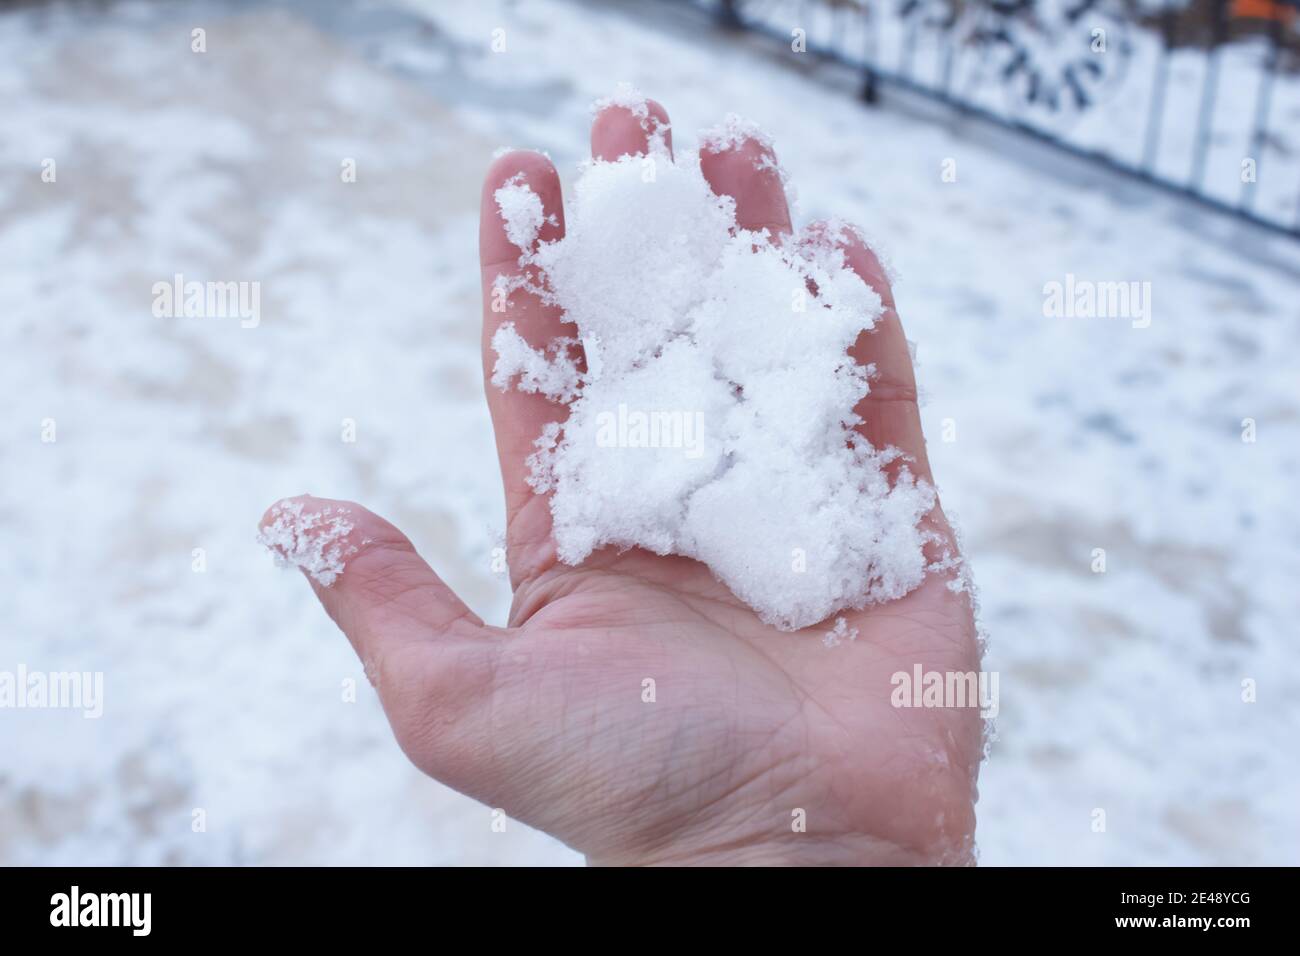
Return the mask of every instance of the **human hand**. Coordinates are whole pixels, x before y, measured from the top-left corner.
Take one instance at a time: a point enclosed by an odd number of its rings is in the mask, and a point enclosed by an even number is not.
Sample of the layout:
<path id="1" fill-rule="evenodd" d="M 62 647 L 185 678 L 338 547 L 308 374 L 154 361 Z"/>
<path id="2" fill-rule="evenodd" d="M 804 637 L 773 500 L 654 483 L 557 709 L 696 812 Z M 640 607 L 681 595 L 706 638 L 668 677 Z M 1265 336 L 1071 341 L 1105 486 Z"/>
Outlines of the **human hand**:
<path id="1" fill-rule="evenodd" d="M 697 561 L 639 551 L 598 551 L 577 568 L 556 561 L 547 499 L 528 486 L 526 460 L 544 424 L 563 419 L 566 410 L 541 396 L 487 387 L 506 495 L 507 546 L 514 600 L 506 628 L 487 626 L 442 582 L 395 527 L 357 505 L 299 498 L 306 513 L 345 508 L 351 528 L 338 543 L 349 552 L 345 570 L 330 586 L 311 581 L 319 599 L 365 663 L 400 745 L 417 767 L 446 784 L 555 836 L 599 864 L 841 863 L 967 863 L 973 859 L 974 785 L 983 746 L 978 712 L 970 708 L 897 708 L 891 705 L 891 676 L 920 664 L 930 672 L 978 672 L 979 656 L 969 595 L 949 587 L 950 574 L 935 572 L 902 599 L 842 614 L 856 638 L 828 648 L 822 641 L 831 623 L 787 634 L 765 624 Z M 911 358 L 884 271 L 869 248 L 847 235 L 840 238 L 853 269 L 882 296 L 886 315 L 851 350 L 857 361 L 877 367 L 870 393 L 857 410 L 871 445 L 899 447 L 917 478 L 932 481 L 922 435 Z M 519 173 L 556 219 L 541 230 L 543 242 L 564 235 L 559 176 L 541 154 L 511 151 L 492 163 L 483 189 L 481 228 L 485 377 L 492 377 L 492 333 L 507 320 L 536 348 L 575 329 L 525 290 L 515 290 L 505 313 L 491 309 L 495 278 L 518 271 L 519 251 L 507 238 L 492 194 Z M 755 168 L 764 147 L 753 141 L 700 159 L 713 190 L 734 196 L 739 225 L 781 238 L 792 231 L 784 191 L 773 167 Z M 592 124 L 592 154 L 604 160 L 646 150 L 646 130 L 626 108 L 609 106 Z M 926 524 L 951 550 L 952 535 L 937 504 Z M 651 103 L 651 114 L 667 125 L 663 108 Z"/>

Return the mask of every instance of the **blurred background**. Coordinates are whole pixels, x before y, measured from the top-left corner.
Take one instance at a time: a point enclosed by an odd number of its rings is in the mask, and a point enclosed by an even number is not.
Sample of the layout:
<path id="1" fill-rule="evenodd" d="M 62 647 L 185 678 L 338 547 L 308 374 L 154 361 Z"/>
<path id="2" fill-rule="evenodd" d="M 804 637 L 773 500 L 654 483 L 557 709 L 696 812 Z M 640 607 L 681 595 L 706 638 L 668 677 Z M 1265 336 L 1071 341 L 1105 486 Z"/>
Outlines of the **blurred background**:
<path id="1" fill-rule="evenodd" d="M 441 575 L 489 622 L 503 623 L 510 589 L 493 565 L 504 517 L 480 370 L 477 216 L 480 176 L 500 146 L 543 148 L 569 183 L 587 151 L 590 103 L 628 80 L 669 108 L 679 151 L 730 110 L 757 121 L 774 137 L 800 221 L 833 214 L 861 224 L 893 266 L 900 311 L 916 350 L 933 466 L 974 568 L 1001 702 L 996 735 L 981 777 L 978 839 L 985 864 L 1251 864 L 1300 862 L 1300 588 L 1300 369 L 1300 40 L 1295 8 L 1272 0 L 827 0 L 820 2 L 420 2 L 0 2 L 0 670 L 103 672 L 103 716 L 87 720 L 79 710 L 0 709 L 0 864 L 581 863 L 577 854 L 515 822 L 493 833 L 490 810 L 423 778 L 398 751 L 355 656 L 297 575 L 278 572 L 253 539 L 256 520 L 272 500 L 304 492 L 360 501 L 402 527 Z M 1046 315 L 1044 288 L 1068 278 L 1149 284 L 1150 322 Z M 157 316 L 154 284 L 188 280 L 258 283 L 259 318 Z"/>

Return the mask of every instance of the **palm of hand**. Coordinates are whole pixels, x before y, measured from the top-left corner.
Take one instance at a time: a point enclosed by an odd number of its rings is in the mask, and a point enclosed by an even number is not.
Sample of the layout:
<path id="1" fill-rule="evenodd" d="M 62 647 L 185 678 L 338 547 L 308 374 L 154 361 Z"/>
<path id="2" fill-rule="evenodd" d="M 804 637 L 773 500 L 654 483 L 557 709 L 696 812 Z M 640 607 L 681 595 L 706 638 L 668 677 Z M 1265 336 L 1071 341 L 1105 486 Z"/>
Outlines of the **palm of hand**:
<path id="1" fill-rule="evenodd" d="M 982 745 L 978 714 L 972 709 L 910 709 L 891 706 L 892 676 L 898 672 L 978 670 L 978 654 L 970 601 L 937 573 L 900 600 L 843 615 L 857 637 L 829 647 L 822 640 L 830 625 L 790 634 L 765 625 L 699 562 L 638 551 L 599 551 L 576 569 L 555 562 L 546 499 L 534 496 L 523 480 L 523 460 L 543 422 L 563 417 L 538 397 L 489 392 L 507 492 L 508 542 L 515 597 L 508 629 L 484 626 L 421 560 L 403 535 L 382 519 L 349 504 L 356 553 L 334 587 L 313 587 L 364 659 L 403 749 L 428 774 L 565 841 L 595 862 L 885 862 L 969 862 L 973 853 L 973 790 Z M 887 302 L 888 323 L 858 341 L 858 359 L 878 366 L 877 386 L 860 411 L 873 444 L 894 444 L 912 455 L 916 472 L 928 479 L 909 357 L 883 274 L 869 249 L 852 249 L 849 259 Z M 783 193 L 746 155 L 749 143 L 705 169 L 715 189 L 735 195 L 742 225 L 789 231 Z M 488 204 L 495 186 L 521 171 L 548 209 L 560 211 L 554 170 L 536 154 L 510 153 L 496 161 L 485 185 L 484 280 L 488 285 L 513 255 Z M 592 150 L 601 157 L 644 149 L 645 130 L 627 111 L 612 107 L 598 116 Z M 541 341 L 564 330 L 553 312 L 534 301 L 515 305 L 510 317 L 525 336 Z M 937 509 L 929 521 L 946 538 L 947 526 Z M 501 317 L 485 312 L 485 341 Z"/>
<path id="2" fill-rule="evenodd" d="M 503 726 L 518 722 L 551 728 L 568 753 L 563 761 L 576 800 L 558 801 L 544 789 L 523 799 L 524 816 L 602 861 L 966 861 L 972 852 L 972 789 L 980 745 L 979 719 L 969 710 L 906 710 L 890 705 L 891 676 L 922 661 L 928 670 L 968 672 L 979 668 L 969 603 L 936 575 L 901 600 L 843 615 L 858 637 L 827 647 L 823 627 L 789 635 L 763 623 L 701 564 L 687 559 L 635 552 L 600 552 L 578 569 L 555 566 L 517 589 L 515 630 L 506 658 L 518 657 L 524 713 L 500 713 Z M 548 746 L 540 760 L 556 758 Z"/>

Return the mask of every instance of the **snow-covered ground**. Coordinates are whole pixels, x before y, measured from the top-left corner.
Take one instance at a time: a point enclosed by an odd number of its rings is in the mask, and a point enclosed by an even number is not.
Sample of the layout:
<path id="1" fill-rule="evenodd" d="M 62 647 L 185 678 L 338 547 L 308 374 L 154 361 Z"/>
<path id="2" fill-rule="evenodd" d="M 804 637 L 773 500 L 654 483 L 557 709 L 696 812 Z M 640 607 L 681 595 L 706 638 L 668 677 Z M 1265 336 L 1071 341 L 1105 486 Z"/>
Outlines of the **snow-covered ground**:
<path id="1" fill-rule="evenodd" d="M 578 862 L 569 850 L 516 824 L 493 833 L 490 811 L 420 776 L 397 751 L 353 653 L 301 581 L 277 571 L 252 539 L 256 517 L 275 498 L 304 491 L 362 501 L 406 530 L 437 570 L 489 620 L 503 620 L 510 594 L 491 564 L 502 521 L 495 457 L 480 381 L 476 225 L 479 176 L 498 145 L 544 147 L 568 180 L 587 147 L 588 103 L 628 79 L 669 107 L 679 144 L 732 109 L 767 127 L 798 190 L 798 216 L 838 215 L 861 223 L 893 260 L 901 313 L 918 349 L 934 469 L 975 569 L 1001 692 L 998 738 L 982 774 L 978 835 L 984 863 L 1300 863 L 1300 656 L 1300 511 L 1295 492 L 1300 453 L 1300 246 L 1196 215 L 1164 199 L 1016 159 L 1022 152 L 890 109 L 866 110 L 850 94 L 671 15 L 559 2 L 311 5 L 111 3 L 102 14 L 63 4 L 0 13 L 0 453 L 0 669 L 103 671 L 103 717 L 58 710 L 0 710 L 0 863 L 295 863 Z M 260 320 L 155 317 L 152 287 L 180 273 L 188 279 L 260 283 Z M 1150 282 L 1151 321 L 1045 317 L 1044 284 L 1076 280 Z M 193 29 L 205 29 L 206 53 L 192 53 Z"/>

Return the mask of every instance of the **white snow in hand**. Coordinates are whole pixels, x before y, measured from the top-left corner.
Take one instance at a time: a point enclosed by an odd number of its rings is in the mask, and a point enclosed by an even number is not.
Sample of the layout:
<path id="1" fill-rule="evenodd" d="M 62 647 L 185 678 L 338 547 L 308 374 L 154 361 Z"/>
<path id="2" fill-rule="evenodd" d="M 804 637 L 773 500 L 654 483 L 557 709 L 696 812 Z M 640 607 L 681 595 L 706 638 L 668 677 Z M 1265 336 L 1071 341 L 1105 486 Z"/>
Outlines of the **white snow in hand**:
<path id="1" fill-rule="evenodd" d="M 894 483 L 883 467 L 900 456 L 894 449 L 875 449 L 852 428 L 861 422 L 852 410 L 869 390 L 868 372 L 846 353 L 863 329 L 871 329 L 882 308 L 878 295 L 848 268 L 837 244 L 850 237 L 842 228 L 809 228 L 779 248 L 736 225 L 733 200 L 715 195 L 700 172 L 698 154 L 684 153 L 675 163 L 652 141 L 653 176 L 641 156 L 585 164 L 566 211 L 567 235 L 522 258 L 544 277 L 530 291 L 562 309 L 588 350 L 587 367 L 600 367 L 600 377 L 580 374 L 573 339 L 528 345 L 509 321 L 496 332 L 494 385 L 542 393 L 568 405 L 568 420 L 543 430 L 531 459 L 533 488 L 550 494 L 559 558 L 575 565 L 598 547 L 638 547 L 697 558 L 766 621 L 788 630 L 811 625 L 840 610 L 895 598 L 917 586 L 927 571 L 918 521 L 934 504 L 933 490 L 913 478 L 904 462 Z M 520 201 L 500 206 L 508 232 L 532 230 L 536 209 Z M 709 139 L 718 149 L 736 145 L 753 127 L 729 120 L 734 135 Z"/>
<path id="2" fill-rule="evenodd" d="M 258 541 L 271 551 L 278 567 L 298 567 L 323 586 L 329 587 L 345 569 L 344 558 L 356 552 L 356 547 L 345 544 L 347 536 L 353 529 L 349 510 L 328 505 L 319 511 L 306 511 L 303 501 L 287 499 L 275 504 L 271 510 L 272 522 L 259 530 Z"/>

